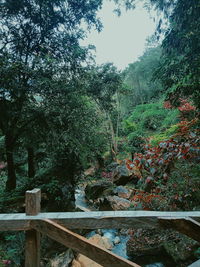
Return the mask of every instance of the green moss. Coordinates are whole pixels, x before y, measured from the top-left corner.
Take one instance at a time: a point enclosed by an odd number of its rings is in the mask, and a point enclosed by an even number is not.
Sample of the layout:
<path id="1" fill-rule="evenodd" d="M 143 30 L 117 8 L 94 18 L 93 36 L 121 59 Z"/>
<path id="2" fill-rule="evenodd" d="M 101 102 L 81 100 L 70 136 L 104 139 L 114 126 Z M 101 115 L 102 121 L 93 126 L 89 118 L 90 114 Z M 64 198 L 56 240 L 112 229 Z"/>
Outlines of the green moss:
<path id="1" fill-rule="evenodd" d="M 173 258 L 175 262 L 184 261 L 185 261 L 190 258 L 193 254 L 193 251 L 197 244 L 197 242 L 189 238 L 182 235 L 179 235 L 179 239 L 173 241 L 169 241 L 164 243 L 164 247 L 168 254 Z M 177 252 L 178 250 L 178 254 Z"/>

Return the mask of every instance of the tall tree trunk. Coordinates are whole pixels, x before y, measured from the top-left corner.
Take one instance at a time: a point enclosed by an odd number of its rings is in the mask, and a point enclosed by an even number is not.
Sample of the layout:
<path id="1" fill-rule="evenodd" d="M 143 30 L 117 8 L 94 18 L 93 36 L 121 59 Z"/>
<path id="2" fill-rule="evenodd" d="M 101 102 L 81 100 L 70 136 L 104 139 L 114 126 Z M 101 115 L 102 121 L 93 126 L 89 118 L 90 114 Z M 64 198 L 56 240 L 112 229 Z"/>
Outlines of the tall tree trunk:
<path id="1" fill-rule="evenodd" d="M 14 162 L 14 158 L 13 153 L 14 148 L 11 136 L 9 135 L 7 135 L 5 139 L 6 153 L 7 160 L 7 164 L 8 176 L 6 184 L 6 191 L 10 191 L 16 188 L 16 176 Z"/>
<path id="2" fill-rule="evenodd" d="M 116 95 L 117 101 L 117 118 L 116 127 L 115 142 L 116 154 L 118 151 L 118 143 L 119 129 L 121 114 L 121 109 L 119 95 L 117 91 Z"/>
<path id="3" fill-rule="evenodd" d="M 139 77 L 137 75 L 136 83 L 137 81 L 138 93 L 140 98 L 141 104 L 144 104 L 144 101 L 142 95 L 142 89 L 140 83 Z"/>
<path id="4" fill-rule="evenodd" d="M 108 119 L 109 127 L 111 138 L 111 151 L 112 159 L 115 160 L 116 160 L 117 148 L 117 143 L 116 141 L 114 129 L 112 121 L 109 115 L 108 114 Z"/>
<path id="5" fill-rule="evenodd" d="M 35 172 L 34 159 L 34 149 L 32 147 L 28 147 L 27 149 L 28 155 L 28 176 L 29 178 L 33 178 L 35 176 Z"/>

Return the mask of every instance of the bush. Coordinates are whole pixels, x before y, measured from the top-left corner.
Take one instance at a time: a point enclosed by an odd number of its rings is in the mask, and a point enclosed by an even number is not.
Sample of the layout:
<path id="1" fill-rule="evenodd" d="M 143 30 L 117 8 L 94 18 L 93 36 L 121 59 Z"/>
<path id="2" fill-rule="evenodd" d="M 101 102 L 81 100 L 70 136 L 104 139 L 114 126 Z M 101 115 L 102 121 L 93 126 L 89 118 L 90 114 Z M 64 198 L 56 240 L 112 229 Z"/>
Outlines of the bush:
<path id="1" fill-rule="evenodd" d="M 133 132 L 139 136 L 143 136 L 142 137 L 151 135 L 153 133 L 159 132 L 165 130 L 171 126 L 172 125 L 178 122 L 178 117 L 179 111 L 174 109 L 173 110 L 165 109 L 163 106 L 162 102 L 156 102 L 158 103 L 153 103 L 140 105 L 136 106 L 135 110 L 132 113 L 125 121 L 124 119 L 123 125 L 125 133 L 129 135 Z"/>
<path id="2" fill-rule="evenodd" d="M 154 136 L 151 136 L 150 140 L 150 144 L 153 146 L 155 146 L 159 144 L 159 142 L 161 142 L 169 139 L 177 132 L 178 128 L 179 128 L 177 124 L 176 124 L 174 125 L 173 125 L 165 131 L 161 133 L 153 135 Z"/>
<path id="3" fill-rule="evenodd" d="M 24 259 L 24 250 L 25 238 L 24 233 L 11 234 L 11 233 L 4 232 L 0 234 L 2 235 L 1 236 L 0 251 L 0 266 L 4 266 L 7 265 L 15 267 L 24 265 L 22 263 Z"/>

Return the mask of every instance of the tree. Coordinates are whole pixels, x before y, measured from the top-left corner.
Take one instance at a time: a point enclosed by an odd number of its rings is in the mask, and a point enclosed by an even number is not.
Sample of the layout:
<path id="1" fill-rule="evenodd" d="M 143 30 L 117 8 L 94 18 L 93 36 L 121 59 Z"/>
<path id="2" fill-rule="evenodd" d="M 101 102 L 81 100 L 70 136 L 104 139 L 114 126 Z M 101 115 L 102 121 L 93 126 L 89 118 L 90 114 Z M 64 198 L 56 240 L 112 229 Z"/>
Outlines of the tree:
<path id="1" fill-rule="evenodd" d="M 162 43 L 162 60 L 156 72 L 155 77 L 162 82 L 164 89 L 168 94 L 169 99 L 178 106 L 179 102 L 176 101 L 178 96 L 182 96 L 191 98 L 197 107 L 200 108 L 200 82 L 199 78 L 200 52 L 200 41 L 199 39 L 200 19 L 199 15 L 200 11 L 200 5 L 199 1 L 195 0 L 188 1 L 182 0 L 170 1 L 172 0 L 145 0 L 144 3 L 146 7 L 150 10 L 154 8 L 160 11 L 160 18 L 157 27 L 156 35 L 158 39 L 164 35 L 164 39 Z M 125 5 L 127 9 L 133 8 L 137 3 L 133 0 L 128 1 L 124 0 L 115 0 L 119 7 Z"/>
<path id="2" fill-rule="evenodd" d="M 54 88 L 50 84 L 59 80 L 67 82 L 75 75 L 77 76 L 82 62 L 86 59 L 87 53 L 87 49 L 82 49 L 79 45 L 79 38 L 83 38 L 84 33 L 80 26 L 80 22 L 84 20 L 88 26 L 94 25 L 98 30 L 102 27 L 100 23 L 96 18 L 96 12 L 101 6 L 101 1 L 73 1 L 55 0 L 51 1 L 47 0 L 20 0 L 18 1 L 10 0 L 1 1 L 1 9 L 0 13 L 1 23 L 1 33 L 2 45 L 0 51 L 0 70 L 2 78 L 0 85 L 0 110 L 2 115 L 0 121 L 0 127 L 2 132 L 5 136 L 5 143 L 8 167 L 8 173 L 7 190 L 13 190 L 16 186 L 16 179 L 14 159 L 13 156 L 16 145 L 20 137 L 28 128 L 33 127 L 33 123 L 38 119 L 37 113 L 33 112 L 33 106 L 35 110 L 41 109 L 34 97 L 38 94 L 40 95 L 45 93 L 49 98 L 53 93 Z M 37 86 L 40 80 L 40 87 Z"/>
<path id="3" fill-rule="evenodd" d="M 108 138 L 110 141 L 110 148 L 111 154 L 115 159 L 117 151 L 119 126 L 120 118 L 120 114 L 119 93 L 122 88 L 122 79 L 120 74 L 112 63 L 107 63 L 92 69 L 89 73 L 88 86 L 87 91 L 96 102 L 100 112 L 104 114 L 105 125 L 106 131 L 108 134 Z"/>
<path id="4" fill-rule="evenodd" d="M 199 1 L 193 0 L 190 1 L 178 0 L 174 2 L 172 1 L 150 0 L 154 4 L 168 16 L 169 20 L 169 26 L 162 44 L 163 52 L 163 60 L 156 74 L 156 75 L 163 83 L 165 90 L 167 90 L 169 94 L 169 98 L 175 103 L 179 104 L 176 100 L 181 96 L 192 98 L 197 107 L 200 107 L 200 68 L 199 70 L 200 60 L 200 5 Z"/>
<path id="5" fill-rule="evenodd" d="M 125 110 L 125 114 L 129 114 L 133 107 L 134 107 L 138 104 L 142 104 L 147 103 L 154 98 L 158 98 L 162 90 L 161 82 L 157 81 L 152 81 L 154 71 L 157 69 L 160 63 L 161 50 L 159 46 L 155 48 L 151 48 L 146 51 L 143 56 L 141 56 L 137 62 L 130 64 L 124 72 L 123 71 L 124 83 L 127 88 L 126 93 L 122 97 L 123 100 L 122 104 L 122 108 Z"/>

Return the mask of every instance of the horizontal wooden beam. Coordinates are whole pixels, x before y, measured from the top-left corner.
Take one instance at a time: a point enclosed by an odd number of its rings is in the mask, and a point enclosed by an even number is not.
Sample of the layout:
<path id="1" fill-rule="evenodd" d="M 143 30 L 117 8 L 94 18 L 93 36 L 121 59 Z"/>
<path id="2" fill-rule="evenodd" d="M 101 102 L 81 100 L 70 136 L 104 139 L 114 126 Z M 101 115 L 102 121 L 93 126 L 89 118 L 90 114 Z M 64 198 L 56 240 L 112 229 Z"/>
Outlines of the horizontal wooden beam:
<path id="1" fill-rule="evenodd" d="M 99 246 L 94 244 L 90 241 L 83 237 L 75 233 L 74 233 L 60 225 L 50 220 L 47 219 L 42 221 L 31 221 L 31 225 L 33 228 L 41 233 L 46 235 L 56 241 L 86 256 L 105 267 L 115 266 L 116 267 L 140 267 L 140 266 L 113 253 Z"/>
<path id="2" fill-rule="evenodd" d="M 54 221 L 70 229 L 93 229 L 112 228 L 116 229 L 125 228 L 142 228 L 161 227 L 160 222 L 160 218 L 172 219 L 183 220 L 189 217 L 197 221 L 200 221 L 200 211 L 184 212 L 168 212 L 146 211 L 95 211 L 91 212 L 68 212 L 46 213 L 40 213 L 34 216 L 27 216 L 23 213 L 9 214 L 0 214 L 0 231 L 11 231 L 26 230 L 30 229 L 30 221 L 49 219 Z"/>
<path id="3" fill-rule="evenodd" d="M 25 214 L 16 214 L 14 217 L 14 214 L 9 214 L 3 215 L 5 214 L 0 214 L 0 231 L 23 231 L 30 230 L 30 221 Z"/>

